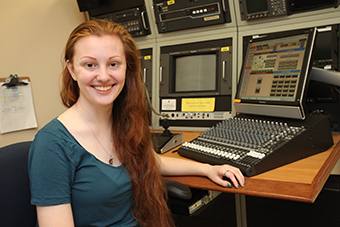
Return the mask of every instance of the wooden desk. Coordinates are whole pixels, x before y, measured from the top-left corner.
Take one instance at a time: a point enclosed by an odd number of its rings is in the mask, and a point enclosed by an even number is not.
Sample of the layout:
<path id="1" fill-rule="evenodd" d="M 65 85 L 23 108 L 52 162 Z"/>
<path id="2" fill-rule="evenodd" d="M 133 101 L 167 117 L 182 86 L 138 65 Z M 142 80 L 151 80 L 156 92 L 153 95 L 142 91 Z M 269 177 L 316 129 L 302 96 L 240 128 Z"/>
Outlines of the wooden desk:
<path id="1" fill-rule="evenodd" d="M 188 176 L 164 177 L 166 178 L 180 182 L 190 187 L 224 192 L 245 195 L 272 198 L 290 200 L 311 203 L 313 203 L 319 194 L 330 174 L 340 156 L 340 135 L 333 135 L 334 145 L 326 151 L 281 167 L 252 177 L 246 177 L 246 187 L 238 189 L 234 188 L 225 188 L 215 184 L 207 178 L 198 176 Z M 200 132 L 184 131 L 173 131 L 173 133 L 183 133 L 183 139 L 185 142 L 190 141 L 198 136 Z M 173 153 L 170 151 L 161 155 L 178 158 L 184 158 L 177 153 Z"/>

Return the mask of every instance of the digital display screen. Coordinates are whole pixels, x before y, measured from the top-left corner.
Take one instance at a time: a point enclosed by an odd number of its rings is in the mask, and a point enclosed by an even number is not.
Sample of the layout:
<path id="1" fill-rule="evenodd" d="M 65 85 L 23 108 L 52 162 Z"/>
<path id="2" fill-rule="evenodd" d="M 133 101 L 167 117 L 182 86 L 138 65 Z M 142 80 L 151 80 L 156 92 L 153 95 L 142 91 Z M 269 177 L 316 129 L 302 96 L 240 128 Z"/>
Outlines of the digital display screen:
<path id="1" fill-rule="evenodd" d="M 217 56 L 214 54 L 202 54 L 200 55 L 181 56 L 175 58 L 175 92 L 183 92 L 206 91 L 212 91 L 216 90 L 216 68 Z"/>
<path id="2" fill-rule="evenodd" d="M 245 100 L 256 100 L 286 102 L 295 102 L 300 81 L 300 76 L 303 80 L 302 70 L 308 38 L 308 34 L 302 34 L 293 36 L 263 41 L 255 41 L 249 44 L 247 56 L 245 60 L 245 66 L 240 84 L 238 98 Z"/>
<path id="3" fill-rule="evenodd" d="M 268 10 L 267 5 L 267 0 L 246 0 L 246 2 L 248 14 L 260 12 L 266 11 Z"/>

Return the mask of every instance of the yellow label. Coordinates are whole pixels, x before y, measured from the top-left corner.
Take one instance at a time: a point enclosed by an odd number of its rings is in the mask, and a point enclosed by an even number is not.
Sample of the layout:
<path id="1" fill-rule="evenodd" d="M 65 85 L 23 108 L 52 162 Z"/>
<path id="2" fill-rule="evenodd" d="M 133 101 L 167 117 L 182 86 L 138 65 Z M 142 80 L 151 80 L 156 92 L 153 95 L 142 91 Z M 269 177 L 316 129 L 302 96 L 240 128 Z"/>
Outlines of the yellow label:
<path id="1" fill-rule="evenodd" d="M 241 103 L 241 99 L 234 99 L 234 103 Z"/>
<path id="2" fill-rule="evenodd" d="M 215 15 L 215 16 L 204 17 L 204 21 L 208 21 L 215 20 L 220 18 L 219 15 Z"/>
<path id="3" fill-rule="evenodd" d="M 151 55 L 147 55 L 149 56 L 144 56 L 144 60 L 150 60 L 151 59 Z"/>
<path id="4" fill-rule="evenodd" d="M 215 98 L 183 98 L 182 100 L 182 104 L 181 108 L 182 112 L 211 112 L 215 110 Z"/>
<path id="5" fill-rule="evenodd" d="M 170 5 L 175 4 L 175 0 L 171 0 L 167 1 L 167 4 Z"/>
<path id="6" fill-rule="evenodd" d="M 224 52 L 229 51 L 229 47 L 222 47 L 221 50 L 221 52 Z"/>

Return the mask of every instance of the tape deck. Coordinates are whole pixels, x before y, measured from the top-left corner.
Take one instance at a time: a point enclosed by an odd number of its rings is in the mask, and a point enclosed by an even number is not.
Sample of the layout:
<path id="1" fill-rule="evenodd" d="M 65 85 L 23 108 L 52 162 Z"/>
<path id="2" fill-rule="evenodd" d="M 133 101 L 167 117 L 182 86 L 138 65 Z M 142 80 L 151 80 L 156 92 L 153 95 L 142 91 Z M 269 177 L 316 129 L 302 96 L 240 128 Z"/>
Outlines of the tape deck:
<path id="1" fill-rule="evenodd" d="M 154 0 L 154 5 L 153 3 L 155 17 L 159 34 L 160 33 L 163 33 L 206 26 L 227 23 L 231 23 L 229 4 L 228 0 L 183 0 L 179 1 L 171 0 L 166 1 L 162 0 Z"/>

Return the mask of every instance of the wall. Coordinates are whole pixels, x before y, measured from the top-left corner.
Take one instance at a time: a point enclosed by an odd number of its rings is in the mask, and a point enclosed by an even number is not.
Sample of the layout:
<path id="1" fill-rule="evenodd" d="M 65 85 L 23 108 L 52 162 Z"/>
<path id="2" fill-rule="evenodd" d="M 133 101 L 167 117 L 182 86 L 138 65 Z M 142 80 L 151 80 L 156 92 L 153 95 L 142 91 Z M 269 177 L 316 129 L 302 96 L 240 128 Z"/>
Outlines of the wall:
<path id="1" fill-rule="evenodd" d="M 84 20 L 83 14 L 79 12 L 76 0 L 31 0 L 27 1 L 19 0 L 13 0 L 9 1 L 3 1 L 0 8 L 0 60 L 1 64 L 0 73 L 0 78 L 8 77 L 11 74 L 18 74 L 19 77 L 30 77 L 31 82 L 33 99 L 38 126 L 38 129 L 31 129 L 18 132 L 8 133 L 0 135 L 0 147 L 15 142 L 24 141 L 33 139 L 36 132 L 53 118 L 57 116 L 65 110 L 60 101 L 58 93 L 59 89 L 59 78 L 62 68 L 61 62 L 63 49 L 69 34 L 76 26 Z"/>

